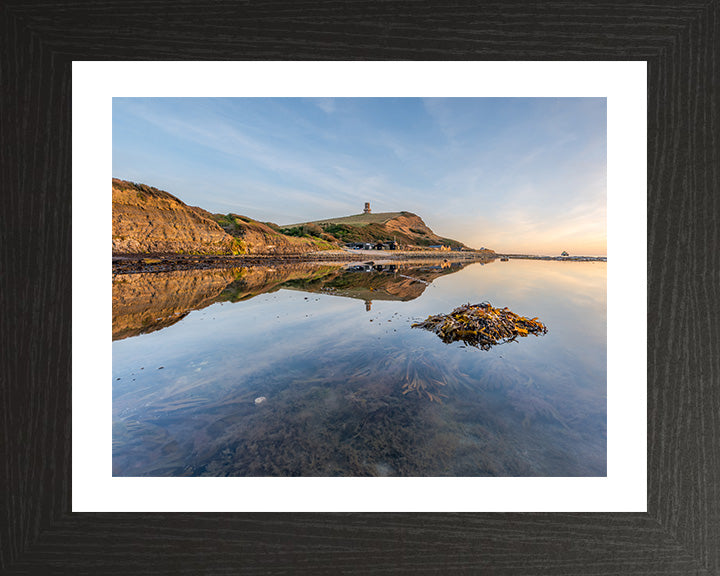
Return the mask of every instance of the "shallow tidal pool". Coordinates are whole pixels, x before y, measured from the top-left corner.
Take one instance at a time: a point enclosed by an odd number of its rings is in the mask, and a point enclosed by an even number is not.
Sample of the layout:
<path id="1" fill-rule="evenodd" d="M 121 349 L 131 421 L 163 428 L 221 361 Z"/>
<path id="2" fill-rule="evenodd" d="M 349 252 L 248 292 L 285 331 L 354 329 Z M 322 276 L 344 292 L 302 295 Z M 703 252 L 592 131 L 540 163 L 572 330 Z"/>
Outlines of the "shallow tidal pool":
<path id="1" fill-rule="evenodd" d="M 512 261 L 457 265 L 434 263 L 343 267 L 308 266 L 118 275 L 113 278 L 113 475 L 122 476 L 606 476 L 606 262 Z M 461 304 L 487 302 L 528 317 L 536 317 L 549 328 L 546 335 L 524 337 L 485 351 L 457 342 L 445 345 L 436 334 L 410 326 L 432 314 L 448 313 Z"/>

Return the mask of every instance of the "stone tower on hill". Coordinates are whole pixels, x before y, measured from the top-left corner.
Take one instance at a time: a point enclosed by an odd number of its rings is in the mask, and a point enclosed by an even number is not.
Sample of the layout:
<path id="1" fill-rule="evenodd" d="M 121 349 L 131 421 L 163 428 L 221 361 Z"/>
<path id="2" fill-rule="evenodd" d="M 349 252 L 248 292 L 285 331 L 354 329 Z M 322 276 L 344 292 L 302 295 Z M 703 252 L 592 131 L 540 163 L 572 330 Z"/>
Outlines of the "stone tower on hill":
<path id="1" fill-rule="evenodd" d="M 366 201 L 363 213 L 366 214 L 370 214 L 371 212 L 370 203 Z"/>

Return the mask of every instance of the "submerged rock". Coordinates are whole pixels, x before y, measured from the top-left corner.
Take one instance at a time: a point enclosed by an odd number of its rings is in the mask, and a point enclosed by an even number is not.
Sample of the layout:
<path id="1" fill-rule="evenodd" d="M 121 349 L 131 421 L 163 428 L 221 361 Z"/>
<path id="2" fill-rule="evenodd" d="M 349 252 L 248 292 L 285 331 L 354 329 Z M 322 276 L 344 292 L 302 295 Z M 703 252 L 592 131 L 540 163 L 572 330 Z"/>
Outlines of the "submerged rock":
<path id="1" fill-rule="evenodd" d="M 533 334 L 538 335 L 547 333 L 547 327 L 536 318 L 529 319 L 514 313 L 507 308 L 494 308 L 489 302 L 474 305 L 468 304 L 458 307 L 449 314 L 444 314 L 429 316 L 425 321 L 413 324 L 413 328 L 417 327 L 433 331 L 446 343 L 461 341 L 469 345 L 486 350 L 497 344 L 515 340 L 518 336 L 523 337 Z"/>

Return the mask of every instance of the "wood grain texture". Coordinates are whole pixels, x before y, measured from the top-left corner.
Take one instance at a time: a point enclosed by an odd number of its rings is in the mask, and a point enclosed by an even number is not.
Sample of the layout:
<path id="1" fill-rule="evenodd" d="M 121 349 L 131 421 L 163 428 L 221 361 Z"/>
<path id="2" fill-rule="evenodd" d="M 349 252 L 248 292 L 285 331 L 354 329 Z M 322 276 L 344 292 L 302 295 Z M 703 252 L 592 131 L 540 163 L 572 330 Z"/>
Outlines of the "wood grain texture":
<path id="1" fill-rule="evenodd" d="M 718 207 L 720 187 L 720 50 L 720 2 L 604 1 L 572 2 L 286 1 L 102 1 L 91 3 L 58 0 L 54 2 L 10 1 L 0 4 L 0 233 L 0 566 L 2 574 L 367 574 L 382 573 L 655 575 L 720 574 L 720 388 Z M 648 60 L 648 514 L 76 514 L 70 513 L 71 347 L 71 61 L 91 59 L 125 60 L 199 59 L 600 60 Z"/>

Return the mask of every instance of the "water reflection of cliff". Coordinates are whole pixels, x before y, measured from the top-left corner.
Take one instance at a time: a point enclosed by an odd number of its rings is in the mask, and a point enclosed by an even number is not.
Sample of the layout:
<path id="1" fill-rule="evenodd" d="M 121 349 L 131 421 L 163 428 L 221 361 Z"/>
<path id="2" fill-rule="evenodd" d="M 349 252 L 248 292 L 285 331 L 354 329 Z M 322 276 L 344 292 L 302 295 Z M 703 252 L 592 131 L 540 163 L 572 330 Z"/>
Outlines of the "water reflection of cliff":
<path id="1" fill-rule="evenodd" d="M 231 270 L 210 270 L 178 271 L 159 273 L 152 273 L 117 275 L 113 277 L 113 341 L 161 329 L 179 321 L 192 310 L 202 308 L 215 302 L 222 290 L 234 278 Z"/>
<path id="2" fill-rule="evenodd" d="M 373 300 L 387 300 L 408 301 L 419 297 L 434 279 L 461 270 L 467 263 L 434 261 L 426 263 L 358 264 L 348 266 L 307 264 L 291 264 L 268 267 L 256 266 L 246 268 L 197 270 L 115 275 L 113 279 L 113 341 L 158 330 L 173 325 L 192 311 L 203 308 L 217 302 L 238 302 L 281 289 L 289 289 L 365 300 L 368 311 Z"/>
<path id="3" fill-rule="evenodd" d="M 365 300 L 365 301 L 382 300 L 408 301 L 419 297 L 435 278 L 461 269 L 467 264 L 463 263 L 435 262 L 421 265 L 416 262 L 411 264 L 360 264 L 334 270 L 332 274 L 322 278 L 303 278 L 286 282 L 284 288 L 316 293 L 322 293 Z"/>

